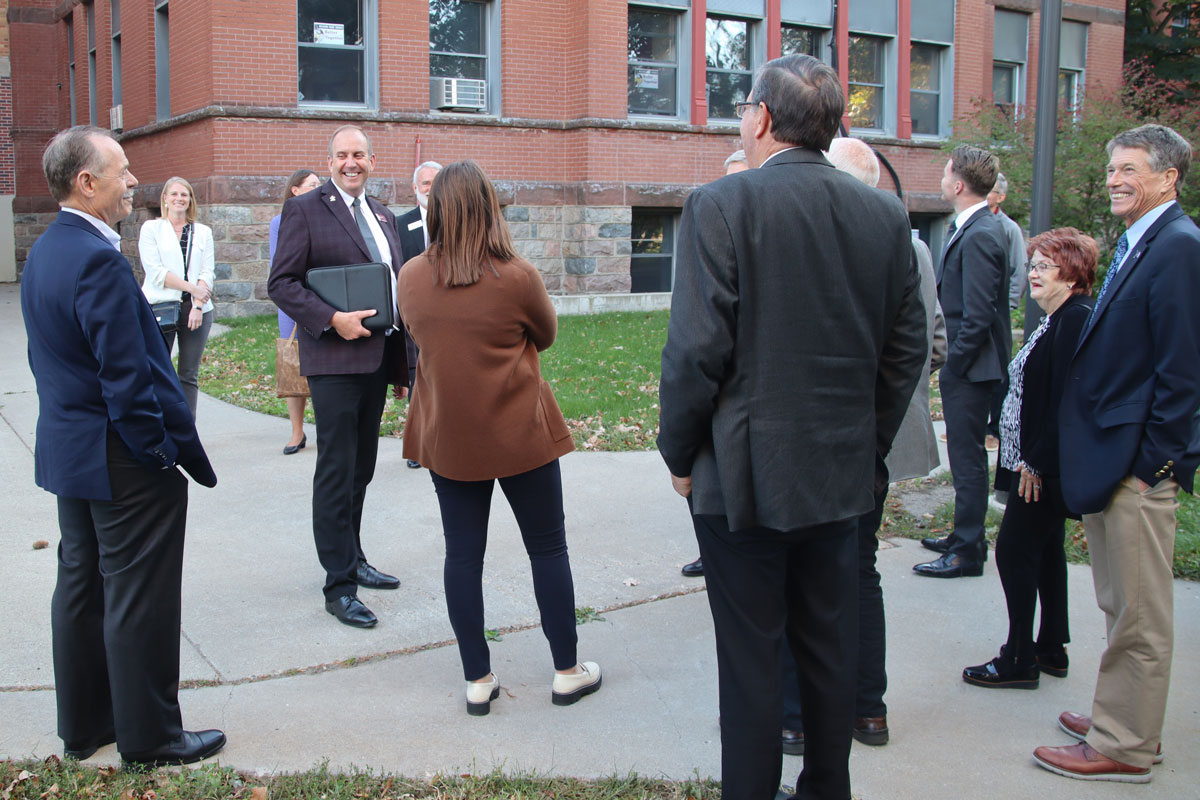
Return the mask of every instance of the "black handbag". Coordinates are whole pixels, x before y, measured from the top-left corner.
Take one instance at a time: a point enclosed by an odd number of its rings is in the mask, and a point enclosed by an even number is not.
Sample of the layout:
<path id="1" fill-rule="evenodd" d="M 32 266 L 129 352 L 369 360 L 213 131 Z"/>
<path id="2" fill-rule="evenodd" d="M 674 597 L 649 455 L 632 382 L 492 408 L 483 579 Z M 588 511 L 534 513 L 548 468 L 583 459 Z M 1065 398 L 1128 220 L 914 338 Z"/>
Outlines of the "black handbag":
<path id="1" fill-rule="evenodd" d="M 177 331 L 179 324 L 179 320 L 181 309 L 181 301 L 167 301 L 153 304 L 152 303 L 151 308 L 160 328 L 163 333 L 173 333 Z"/>

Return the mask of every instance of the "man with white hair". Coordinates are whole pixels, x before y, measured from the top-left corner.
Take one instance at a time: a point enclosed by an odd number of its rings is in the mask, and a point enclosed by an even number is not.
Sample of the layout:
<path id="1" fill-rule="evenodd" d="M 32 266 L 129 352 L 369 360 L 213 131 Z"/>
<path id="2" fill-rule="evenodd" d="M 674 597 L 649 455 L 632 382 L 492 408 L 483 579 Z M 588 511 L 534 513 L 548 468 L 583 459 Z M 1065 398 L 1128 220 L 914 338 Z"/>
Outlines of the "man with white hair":
<path id="1" fill-rule="evenodd" d="M 429 193 L 434 179 L 443 167 L 440 163 L 430 160 L 422 163 L 414 170 L 412 188 L 418 205 L 407 213 L 396 218 L 396 227 L 400 243 L 402 263 L 408 261 L 424 252 L 429 243 L 426 219 Z M 419 349 L 405 330 L 405 340 L 409 369 L 410 404 L 412 402 L 411 391 L 415 384 L 415 374 Z M 409 459 L 405 462 L 409 468 L 418 469 L 421 465 L 417 460 Z"/>

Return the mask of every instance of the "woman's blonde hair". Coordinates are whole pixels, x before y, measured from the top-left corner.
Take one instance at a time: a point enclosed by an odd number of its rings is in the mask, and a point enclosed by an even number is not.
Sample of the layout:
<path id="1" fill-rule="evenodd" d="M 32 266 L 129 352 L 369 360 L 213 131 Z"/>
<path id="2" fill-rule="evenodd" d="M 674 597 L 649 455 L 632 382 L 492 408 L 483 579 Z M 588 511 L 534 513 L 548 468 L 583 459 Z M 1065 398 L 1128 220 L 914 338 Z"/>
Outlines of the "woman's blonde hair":
<path id="1" fill-rule="evenodd" d="M 491 259 L 507 262 L 516 258 L 516 252 L 493 185 L 476 162 L 468 159 L 452 163 L 440 171 L 433 182 L 429 199 L 427 222 L 429 227 L 430 245 L 427 253 L 435 272 L 435 280 L 447 286 L 464 286 L 473 284 L 481 278 L 486 267 L 496 272 Z"/>
<path id="2" fill-rule="evenodd" d="M 198 206 L 194 189 L 190 183 L 181 177 L 176 176 L 170 178 L 163 184 L 163 188 L 160 196 L 160 209 L 161 215 L 164 219 L 168 216 L 167 201 L 167 192 L 172 185 L 179 184 L 186 188 L 189 194 L 189 205 L 186 214 L 187 223 L 195 223 L 198 219 Z"/>

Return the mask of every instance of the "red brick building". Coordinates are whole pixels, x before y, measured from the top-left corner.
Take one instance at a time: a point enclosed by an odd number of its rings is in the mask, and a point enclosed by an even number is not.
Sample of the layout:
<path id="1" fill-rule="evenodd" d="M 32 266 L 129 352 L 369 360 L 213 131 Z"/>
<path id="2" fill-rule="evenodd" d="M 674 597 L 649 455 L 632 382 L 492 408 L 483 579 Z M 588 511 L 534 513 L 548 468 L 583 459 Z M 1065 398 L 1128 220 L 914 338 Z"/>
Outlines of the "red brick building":
<path id="1" fill-rule="evenodd" d="M 122 224 L 128 254 L 136 261 L 136 226 L 157 212 L 160 183 L 175 173 L 191 180 L 217 237 L 219 315 L 269 311 L 265 294 L 267 221 L 277 212 L 283 179 L 299 166 L 325 171 L 327 138 L 340 123 L 355 121 L 371 134 L 378 159 L 368 190 L 398 210 L 412 205 L 411 176 L 416 163 L 472 157 L 480 162 L 500 188 L 515 239 L 555 294 L 628 293 L 670 289 L 675 216 L 688 190 L 721 175 L 724 158 L 739 146 L 732 103 L 743 98 L 755 66 L 783 52 L 810 52 L 838 68 L 850 99 L 846 123 L 852 134 L 869 140 L 888 161 L 881 187 L 901 188 L 916 227 L 936 246 L 949 208 L 937 193 L 943 158 L 938 151 L 954 116 L 979 98 L 1024 105 L 1036 96 L 1039 15 L 1034 0 L 841 0 L 719 0 L 66 0 L 9 0 L 16 190 L 3 188 L 3 134 L 0 130 L 0 192 L 13 191 L 16 264 L 55 211 L 40 171 L 40 152 L 55 130 L 89 121 L 116 130 L 142 185 L 134 218 Z M 1124 14 L 1121 0 L 1065 2 L 1060 91 L 1078 103 L 1086 86 L 1116 86 L 1120 78 Z"/>

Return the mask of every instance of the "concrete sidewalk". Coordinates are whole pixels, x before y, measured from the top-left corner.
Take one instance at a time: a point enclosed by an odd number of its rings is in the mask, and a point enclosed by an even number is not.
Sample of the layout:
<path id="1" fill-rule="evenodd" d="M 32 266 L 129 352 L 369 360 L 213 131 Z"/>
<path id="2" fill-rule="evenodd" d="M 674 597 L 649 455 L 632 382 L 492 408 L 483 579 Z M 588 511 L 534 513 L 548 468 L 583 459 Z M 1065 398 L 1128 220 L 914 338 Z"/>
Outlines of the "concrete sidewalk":
<path id="1" fill-rule="evenodd" d="M 230 740 L 219 761 L 246 771 L 300 771 L 327 760 L 333 769 L 356 765 L 412 775 L 500 768 L 586 777 L 633 772 L 675 778 L 719 775 L 715 654 L 703 581 L 680 577 L 679 567 L 697 554 L 684 503 L 673 493 L 657 453 L 575 453 L 562 460 L 564 488 L 577 606 L 613 610 L 580 627 L 580 658 L 600 661 L 606 674 L 602 691 L 572 707 L 550 704 L 551 663 L 542 633 L 536 626 L 506 634 L 492 646 L 493 663 L 504 689 L 487 718 L 465 715 L 461 669 L 442 597 L 440 520 L 427 471 L 406 469 L 398 440 L 384 439 L 364 514 L 363 544 L 373 563 L 403 580 L 399 591 L 360 594 L 381 622 L 368 632 L 342 626 L 324 612 L 309 518 L 314 445 L 289 458 L 281 455 L 289 425 L 201 396 L 199 429 L 221 482 L 214 490 L 191 487 L 184 588 L 181 702 L 187 727 L 223 727 Z M 1036 745 L 1071 743 L 1053 722 L 1064 708 L 1087 712 L 1105 632 L 1087 568 L 1071 567 L 1072 667 L 1067 680 L 1044 677 L 1037 692 L 980 689 L 961 683 L 961 667 L 990 659 L 1007 632 L 1004 599 L 992 559 L 983 578 L 937 581 L 916 577 L 910 567 L 928 555 L 913 541 L 881 548 L 880 564 L 888 613 L 891 745 L 879 749 L 854 744 L 851 767 L 855 793 L 862 798 L 1028 798 L 1195 797 L 1200 726 L 1196 683 L 1200 675 L 1200 585 L 1177 581 L 1175 671 L 1164 738 L 1167 759 L 1146 788 L 1068 781 L 1035 767 L 1029 754 Z M 62 751 L 55 724 L 49 617 L 57 537 L 55 498 L 34 486 L 32 453 L 37 406 L 15 285 L 0 285 L 0 540 L 0 758 L 42 757 Z M 485 582 L 488 627 L 531 627 L 537 620 L 528 566 L 511 513 L 497 490 Z M 792 783 L 802 760 L 785 756 L 784 781 Z M 99 751 L 96 763 L 117 763 L 114 746 Z"/>

